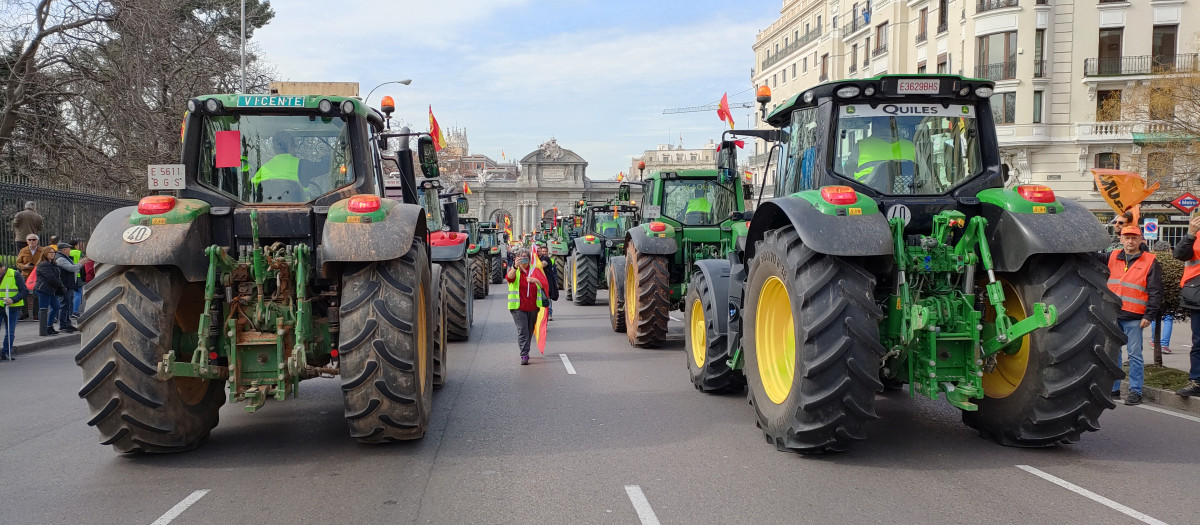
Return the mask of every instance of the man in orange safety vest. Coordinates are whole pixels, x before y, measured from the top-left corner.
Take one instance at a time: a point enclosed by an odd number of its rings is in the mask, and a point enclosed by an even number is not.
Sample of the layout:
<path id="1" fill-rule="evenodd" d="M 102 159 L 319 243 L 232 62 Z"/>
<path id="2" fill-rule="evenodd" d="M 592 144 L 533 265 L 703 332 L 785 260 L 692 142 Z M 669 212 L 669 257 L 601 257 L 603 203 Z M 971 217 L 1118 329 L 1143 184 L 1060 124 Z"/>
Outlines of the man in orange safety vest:
<path id="1" fill-rule="evenodd" d="M 1161 267 L 1154 254 L 1145 251 L 1141 229 L 1135 225 L 1127 225 L 1120 230 L 1120 240 L 1121 248 L 1104 254 L 1102 260 L 1107 264 L 1109 272 L 1108 288 L 1120 298 L 1122 305 L 1116 321 L 1127 337 L 1125 348 L 1129 364 L 1129 393 L 1123 402 L 1127 405 L 1136 405 L 1142 403 L 1142 390 L 1144 378 L 1144 364 L 1142 355 L 1143 331 L 1158 315 L 1162 297 Z M 1113 386 L 1112 397 L 1120 398 L 1120 380 Z"/>

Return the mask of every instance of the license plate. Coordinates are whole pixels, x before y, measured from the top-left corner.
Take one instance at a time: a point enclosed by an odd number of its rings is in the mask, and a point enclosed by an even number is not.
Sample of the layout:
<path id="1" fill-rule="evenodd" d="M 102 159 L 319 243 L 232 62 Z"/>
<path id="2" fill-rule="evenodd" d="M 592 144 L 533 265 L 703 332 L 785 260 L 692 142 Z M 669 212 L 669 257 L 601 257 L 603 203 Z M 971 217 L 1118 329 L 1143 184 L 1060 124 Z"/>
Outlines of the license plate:
<path id="1" fill-rule="evenodd" d="M 148 165 L 148 188 L 151 190 L 179 190 L 186 189 L 185 170 L 183 164 L 171 164 L 167 165 Z"/>
<path id="2" fill-rule="evenodd" d="M 940 91 L 940 80 L 914 79 L 902 79 L 898 81 L 897 90 L 897 94 L 938 94 Z"/>

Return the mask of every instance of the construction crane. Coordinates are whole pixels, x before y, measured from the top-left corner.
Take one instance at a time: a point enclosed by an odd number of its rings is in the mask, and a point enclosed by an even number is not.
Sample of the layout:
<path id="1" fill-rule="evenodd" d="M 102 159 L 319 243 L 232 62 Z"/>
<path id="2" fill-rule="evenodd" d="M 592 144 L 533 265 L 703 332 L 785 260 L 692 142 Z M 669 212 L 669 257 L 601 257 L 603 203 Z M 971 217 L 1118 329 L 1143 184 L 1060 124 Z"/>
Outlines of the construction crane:
<path id="1" fill-rule="evenodd" d="M 711 104 L 711 105 L 677 108 L 672 108 L 663 110 L 663 114 L 671 114 L 692 112 L 713 111 L 717 110 L 720 104 Z M 740 102 L 729 104 L 730 109 L 737 108 L 753 108 L 755 103 L 753 102 Z"/>

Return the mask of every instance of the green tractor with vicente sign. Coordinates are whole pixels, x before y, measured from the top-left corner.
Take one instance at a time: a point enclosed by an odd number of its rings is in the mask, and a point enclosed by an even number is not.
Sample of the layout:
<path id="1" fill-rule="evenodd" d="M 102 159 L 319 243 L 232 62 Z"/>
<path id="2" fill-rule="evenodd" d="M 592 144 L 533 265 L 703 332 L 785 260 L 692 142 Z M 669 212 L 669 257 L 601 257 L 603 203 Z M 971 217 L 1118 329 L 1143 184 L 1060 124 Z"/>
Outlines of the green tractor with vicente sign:
<path id="1" fill-rule="evenodd" d="M 79 394 L 91 408 L 87 423 L 99 431 L 101 442 L 123 453 L 184 451 L 201 445 L 218 422 L 218 411 L 225 402 L 245 402 L 250 413 L 261 409 L 269 398 L 281 401 L 298 395 L 301 380 L 340 376 L 346 418 L 353 438 L 366 444 L 415 439 L 425 435 L 432 407 L 435 297 L 425 212 L 418 203 L 412 150 L 401 147 L 396 168 L 402 181 L 399 199 L 385 197 L 380 150 L 386 149 L 385 116 L 355 97 L 295 93 L 276 95 L 206 95 L 189 100 L 183 126 L 181 183 L 106 216 L 94 230 L 89 256 L 97 262 L 96 278 L 85 289 L 89 307 L 81 317 L 82 345 L 75 357 L 85 379 Z M 416 143 L 420 169 L 428 176 L 437 176 L 438 166 L 431 137 L 421 133 Z"/>
<path id="2" fill-rule="evenodd" d="M 776 448 L 810 454 L 842 450 L 865 436 L 865 423 L 877 417 L 873 407 L 877 391 L 908 384 L 908 395 L 945 400 L 960 410 L 965 424 L 1006 446 L 1039 447 L 1076 442 L 1084 431 L 1098 431 L 1101 412 L 1115 406 L 1108 396 L 1114 381 L 1124 376 L 1117 355 L 1124 338 L 1114 322 L 1121 304 L 1106 286 L 1106 270 L 1092 255 L 1109 243 L 1102 227 L 1087 209 L 1036 184 L 1005 188 L 990 100 L 994 82 L 946 75 L 885 75 L 821 84 L 786 100 L 767 116 L 768 90 L 759 90 L 767 130 L 726 131 L 726 136 L 758 137 L 774 144 L 776 196 L 756 208 L 746 238 L 728 258 L 701 260 L 690 269 L 692 283 L 685 315 L 688 365 L 706 377 L 744 373 L 760 429 Z M 736 167 L 736 149 L 723 146 L 717 165 L 730 172 Z"/>

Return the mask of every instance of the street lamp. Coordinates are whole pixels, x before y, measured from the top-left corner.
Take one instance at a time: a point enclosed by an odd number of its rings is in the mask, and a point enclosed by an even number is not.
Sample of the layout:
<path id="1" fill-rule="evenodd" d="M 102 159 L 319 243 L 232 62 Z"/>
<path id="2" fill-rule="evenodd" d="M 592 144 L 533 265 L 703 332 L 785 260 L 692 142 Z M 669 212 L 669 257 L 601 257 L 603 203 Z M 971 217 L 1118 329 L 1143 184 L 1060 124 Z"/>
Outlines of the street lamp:
<path id="1" fill-rule="evenodd" d="M 396 83 L 406 85 L 410 85 L 412 81 L 411 79 L 403 79 L 405 80 L 389 81 L 385 82 L 378 85 L 371 89 L 367 96 L 363 99 L 365 103 L 369 103 L 369 98 L 374 91 L 380 87 L 385 85 L 392 84 Z"/>

